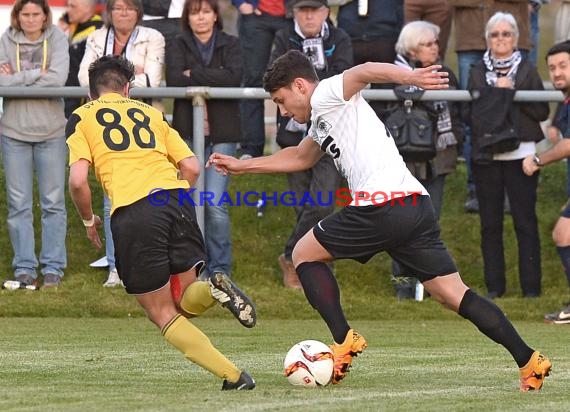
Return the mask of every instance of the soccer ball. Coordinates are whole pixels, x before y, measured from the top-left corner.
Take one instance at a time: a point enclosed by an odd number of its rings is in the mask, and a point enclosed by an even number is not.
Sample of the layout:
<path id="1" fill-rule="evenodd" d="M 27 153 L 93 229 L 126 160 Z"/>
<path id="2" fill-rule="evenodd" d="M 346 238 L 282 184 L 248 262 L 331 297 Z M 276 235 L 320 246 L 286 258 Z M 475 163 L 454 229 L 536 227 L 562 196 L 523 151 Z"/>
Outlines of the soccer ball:
<path id="1" fill-rule="evenodd" d="M 311 387 L 324 386 L 330 383 L 332 377 L 334 361 L 331 349 L 325 344 L 319 341 L 313 340 L 306 340 L 298 343 L 291 347 L 286 356 L 284 362 L 284 373 L 289 382 L 293 385 L 299 385 L 307 387 Z"/>

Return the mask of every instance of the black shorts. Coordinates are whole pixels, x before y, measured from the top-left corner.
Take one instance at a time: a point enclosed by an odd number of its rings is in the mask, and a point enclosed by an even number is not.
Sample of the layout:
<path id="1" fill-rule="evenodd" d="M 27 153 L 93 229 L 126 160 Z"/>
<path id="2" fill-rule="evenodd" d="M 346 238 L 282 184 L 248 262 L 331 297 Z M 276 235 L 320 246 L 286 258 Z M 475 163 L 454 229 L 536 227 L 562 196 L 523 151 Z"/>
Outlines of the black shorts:
<path id="1" fill-rule="evenodd" d="M 197 223 L 194 207 L 189 201 L 180 201 L 178 189 L 165 191 L 169 203 L 159 206 L 154 205 L 145 197 L 132 204 L 115 210 L 111 218 L 111 226 L 115 248 L 116 267 L 128 294 L 143 294 L 157 290 L 165 286 L 169 280 L 171 274 L 181 273 L 196 266 L 199 274 L 205 260 L 205 251 L 202 233 Z"/>
<path id="2" fill-rule="evenodd" d="M 441 275 L 445 275 L 457 272 L 456 266 L 440 238 L 440 230 L 429 196 L 410 196 L 392 201 L 382 206 L 348 206 L 319 222 L 313 229 L 313 233 L 321 245 L 336 259 L 349 258 L 364 263 L 381 251 L 385 251 L 400 264 L 406 276 L 416 276 L 421 281 L 429 280 Z"/>

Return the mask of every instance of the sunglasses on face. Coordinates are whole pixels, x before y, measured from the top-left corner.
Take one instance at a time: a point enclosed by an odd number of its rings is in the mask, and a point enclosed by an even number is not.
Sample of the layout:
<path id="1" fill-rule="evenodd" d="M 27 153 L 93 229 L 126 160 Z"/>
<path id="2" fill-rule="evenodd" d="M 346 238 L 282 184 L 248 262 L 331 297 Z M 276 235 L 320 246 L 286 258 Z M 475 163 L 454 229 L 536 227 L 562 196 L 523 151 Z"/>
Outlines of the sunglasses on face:
<path id="1" fill-rule="evenodd" d="M 500 31 L 502 32 L 496 31 L 498 32 L 490 32 L 489 35 L 490 38 L 495 39 L 500 37 L 507 38 L 512 38 L 514 35 L 515 34 L 511 31 Z"/>

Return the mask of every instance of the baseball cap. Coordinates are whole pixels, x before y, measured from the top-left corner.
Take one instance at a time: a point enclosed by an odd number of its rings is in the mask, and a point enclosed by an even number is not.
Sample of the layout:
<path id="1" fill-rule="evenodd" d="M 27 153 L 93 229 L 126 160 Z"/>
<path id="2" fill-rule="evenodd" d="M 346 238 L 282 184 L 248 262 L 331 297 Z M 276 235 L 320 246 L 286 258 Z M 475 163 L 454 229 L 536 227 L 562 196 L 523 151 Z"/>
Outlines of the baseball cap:
<path id="1" fill-rule="evenodd" d="M 328 7 L 328 3 L 327 0 L 294 0 L 292 6 L 294 8 L 308 7 L 315 8 L 319 8 L 323 6 Z"/>

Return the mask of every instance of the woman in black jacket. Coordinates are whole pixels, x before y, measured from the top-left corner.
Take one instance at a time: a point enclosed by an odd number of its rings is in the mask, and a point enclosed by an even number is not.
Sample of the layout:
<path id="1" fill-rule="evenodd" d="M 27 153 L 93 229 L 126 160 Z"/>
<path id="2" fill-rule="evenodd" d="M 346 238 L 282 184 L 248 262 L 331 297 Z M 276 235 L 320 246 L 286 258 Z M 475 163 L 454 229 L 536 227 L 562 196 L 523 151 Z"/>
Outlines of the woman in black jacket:
<path id="1" fill-rule="evenodd" d="M 539 123 L 547 119 L 549 112 L 548 104 L 540 102 L 513 103 L 514 90 L 543 90 L 542 82 L 536 68 L 521 56 L 517 49 L 518 31 L 516 20 L 511 14 L 498 12 L 489 19 L 485 31 L 488 47 L 482 61 L 471 69 L 468 87 L 471 91 L 478 90 L 482 97 L 472 104 L 471 117 L 473 136 L 473 171 L 479 207 L 481 226 L 481 243 L 484 265 L 485 281 L 489 298 L 501 297 L 506 291 L 506 274 L 503 239 L 504 197 L 506 192 L 509 199 L 518 245 L 519 277 L 523 297 L 538 297 L 541 292 L 541 269 L 540 246 L 536 209 L 538 175 L 526 176 L 522 170 L 522 161 L 527 155 L 535 153 L 535 143 L 544 137 Z M 505 149 L 482 150 L 484 139 L 494 136 L 506 137 L 510 135 L 517 136 L 520 143 Z M 477 107 L 488 113 L 485 117 L 476 121 Z M 493 131 L 487 129 L 493 123 L 502 125 Z M 505 115 L 504 119 L 494 119 L 502 111 Z"/>
<path id="2" fill-rule="evenodd" d="M 242 75 L 242 59 L 238 38 L 222 32 L 223 24 L 217 0 L 185 0 L 181 21 L 182 30 L 166 51 L 166 79 L 168 86 L 184 87 L 188 86 L 239 87 Z M 204 230 L 207 254 L 206 275 L 209 276 L 216 272 L 231 273 L 232 255 L 232 248 L 229 216 L 226 203 L 220 201 L 228 185 L 228 176 L 224 176 L 211 169 L 206 169 L 204 173 L 205 187 L 205 195 L 213 196 L 211 202 L 205 201 L 205 226 Z M 213 151 L 231 155 L 235 154 L 237 142 L 241 140 L 240 126 L 239 100 L 207 99 L 204 122 L 205 139 L 204 159 L 200 159 L 203 163 Z M 173 126 L 192 148 L 193 142 L 193 108 L 192 101 L 188 99 L 174 99 Z"/>

